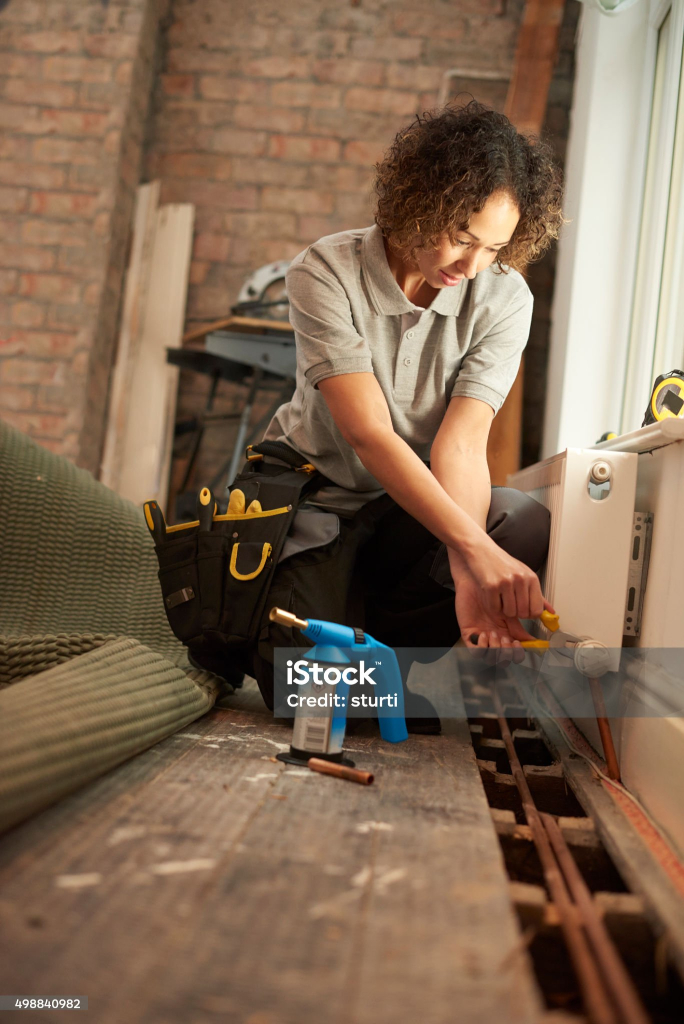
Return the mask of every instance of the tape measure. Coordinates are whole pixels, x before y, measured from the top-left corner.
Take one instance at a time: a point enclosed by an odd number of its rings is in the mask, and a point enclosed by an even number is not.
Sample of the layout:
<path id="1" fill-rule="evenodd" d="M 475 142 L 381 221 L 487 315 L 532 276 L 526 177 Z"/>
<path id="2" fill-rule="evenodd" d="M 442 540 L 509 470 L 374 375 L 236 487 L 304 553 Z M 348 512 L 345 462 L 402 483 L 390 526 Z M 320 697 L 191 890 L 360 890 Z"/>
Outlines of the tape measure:
<path id="1" fill-rule="evenodd" d="M 657 377 L 654 384 L 650 401 L 641 426 L 661 421 L 668 418 L 684 418 L 684 370 L 673 370 Z"/>

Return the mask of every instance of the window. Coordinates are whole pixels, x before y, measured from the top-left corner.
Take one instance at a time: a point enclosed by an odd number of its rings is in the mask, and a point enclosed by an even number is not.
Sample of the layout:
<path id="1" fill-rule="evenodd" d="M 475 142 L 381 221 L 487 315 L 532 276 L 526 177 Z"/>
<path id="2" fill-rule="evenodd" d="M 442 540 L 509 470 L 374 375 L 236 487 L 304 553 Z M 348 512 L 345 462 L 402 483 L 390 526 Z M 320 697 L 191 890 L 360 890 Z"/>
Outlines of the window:
<path id="1" fill-rule="evenodd" d="M 684 365 L 684 234 L 684 96 L 682 54 L 684 43 L 684 0 L 651 0 L 651 22 L 657 34 L 654 58 L 650 65 L 650 125 L 635 281 L 633 292 L 627 368 L 623 401 L 621 431 L 626 432 L 640 427 L 654 378 L 659 374 Z"/>

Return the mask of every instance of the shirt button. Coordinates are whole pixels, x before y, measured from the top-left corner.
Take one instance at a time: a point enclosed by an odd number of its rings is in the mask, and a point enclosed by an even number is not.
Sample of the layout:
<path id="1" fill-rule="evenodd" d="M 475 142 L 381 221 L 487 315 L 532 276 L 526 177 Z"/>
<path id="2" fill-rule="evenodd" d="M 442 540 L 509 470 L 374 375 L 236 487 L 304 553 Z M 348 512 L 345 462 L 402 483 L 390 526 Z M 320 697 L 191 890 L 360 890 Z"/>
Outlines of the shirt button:
<path id="1" fill-rule="evenodd" d="M 404 361 L 404 365 L 407 366 L 411 365 L 411 359 L 409 358 L 405 358 Z"/>
<path id="2" fill-rule="evenodd" d="M 415 336 L 415 331 L 413 330 L 409 330 L 406 334 L 406 338 L 410 340 L 411 339 Z"/>

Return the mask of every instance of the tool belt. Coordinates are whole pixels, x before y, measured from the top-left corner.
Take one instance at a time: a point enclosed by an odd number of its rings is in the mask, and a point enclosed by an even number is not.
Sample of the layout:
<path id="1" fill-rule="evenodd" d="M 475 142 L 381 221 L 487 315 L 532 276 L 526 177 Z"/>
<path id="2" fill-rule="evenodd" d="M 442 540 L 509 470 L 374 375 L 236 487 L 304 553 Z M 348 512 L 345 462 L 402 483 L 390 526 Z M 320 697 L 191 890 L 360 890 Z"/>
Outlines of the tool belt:
<path id="1" fill-rule="evenodd" d="M 272 707 L 273 646 L 308 646 L 299 632 L 270 622 L 268 614 L 274 604 L 303 616 L 331 617 L 344 622 L 356 546 L 345 542 L 350 533 L 360 541 L 366 532 L 341 521 L 336 514 L 305 506 L 307 496 L 329 481 L 284 442 L 265 441 L 247 448 L 247 464 L 232 483 L 227 513 L 219 514 L 211 489 L 203 488 L 197 498 L 197 521 L 168 526 L 156 501 L 147 501 L 144 506 L 146 521 L 154 540 L 165 610 L 172 631 L 187 646 L 195 663 L 225 677 L 228 669 L 256 676 L 266 703 Z"/>

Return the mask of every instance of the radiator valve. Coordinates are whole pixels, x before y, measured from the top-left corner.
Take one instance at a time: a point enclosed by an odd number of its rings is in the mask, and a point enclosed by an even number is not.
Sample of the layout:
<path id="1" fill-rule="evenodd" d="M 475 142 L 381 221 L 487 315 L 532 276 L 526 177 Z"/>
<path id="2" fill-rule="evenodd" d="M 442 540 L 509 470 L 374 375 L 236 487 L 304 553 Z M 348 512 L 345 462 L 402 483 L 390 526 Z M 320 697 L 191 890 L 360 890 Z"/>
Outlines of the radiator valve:
<path id="1" fill-rule="evenodd" d="M 598 641 L 590 639 L 582 639 L 577 642 L 574 648 L 574 666 L 584 677 L 599 678 L 611 669 L 612 660 L 610 650 Z"/>
<path id="2" fill-rule="evenodd" d="M 610 464 L 605 461 L 597 461 L 591 466 L 590 477 L 593 483 L 598 484 L 596 485 L 605 483 L 611 479 L 612 471 Z"/>

